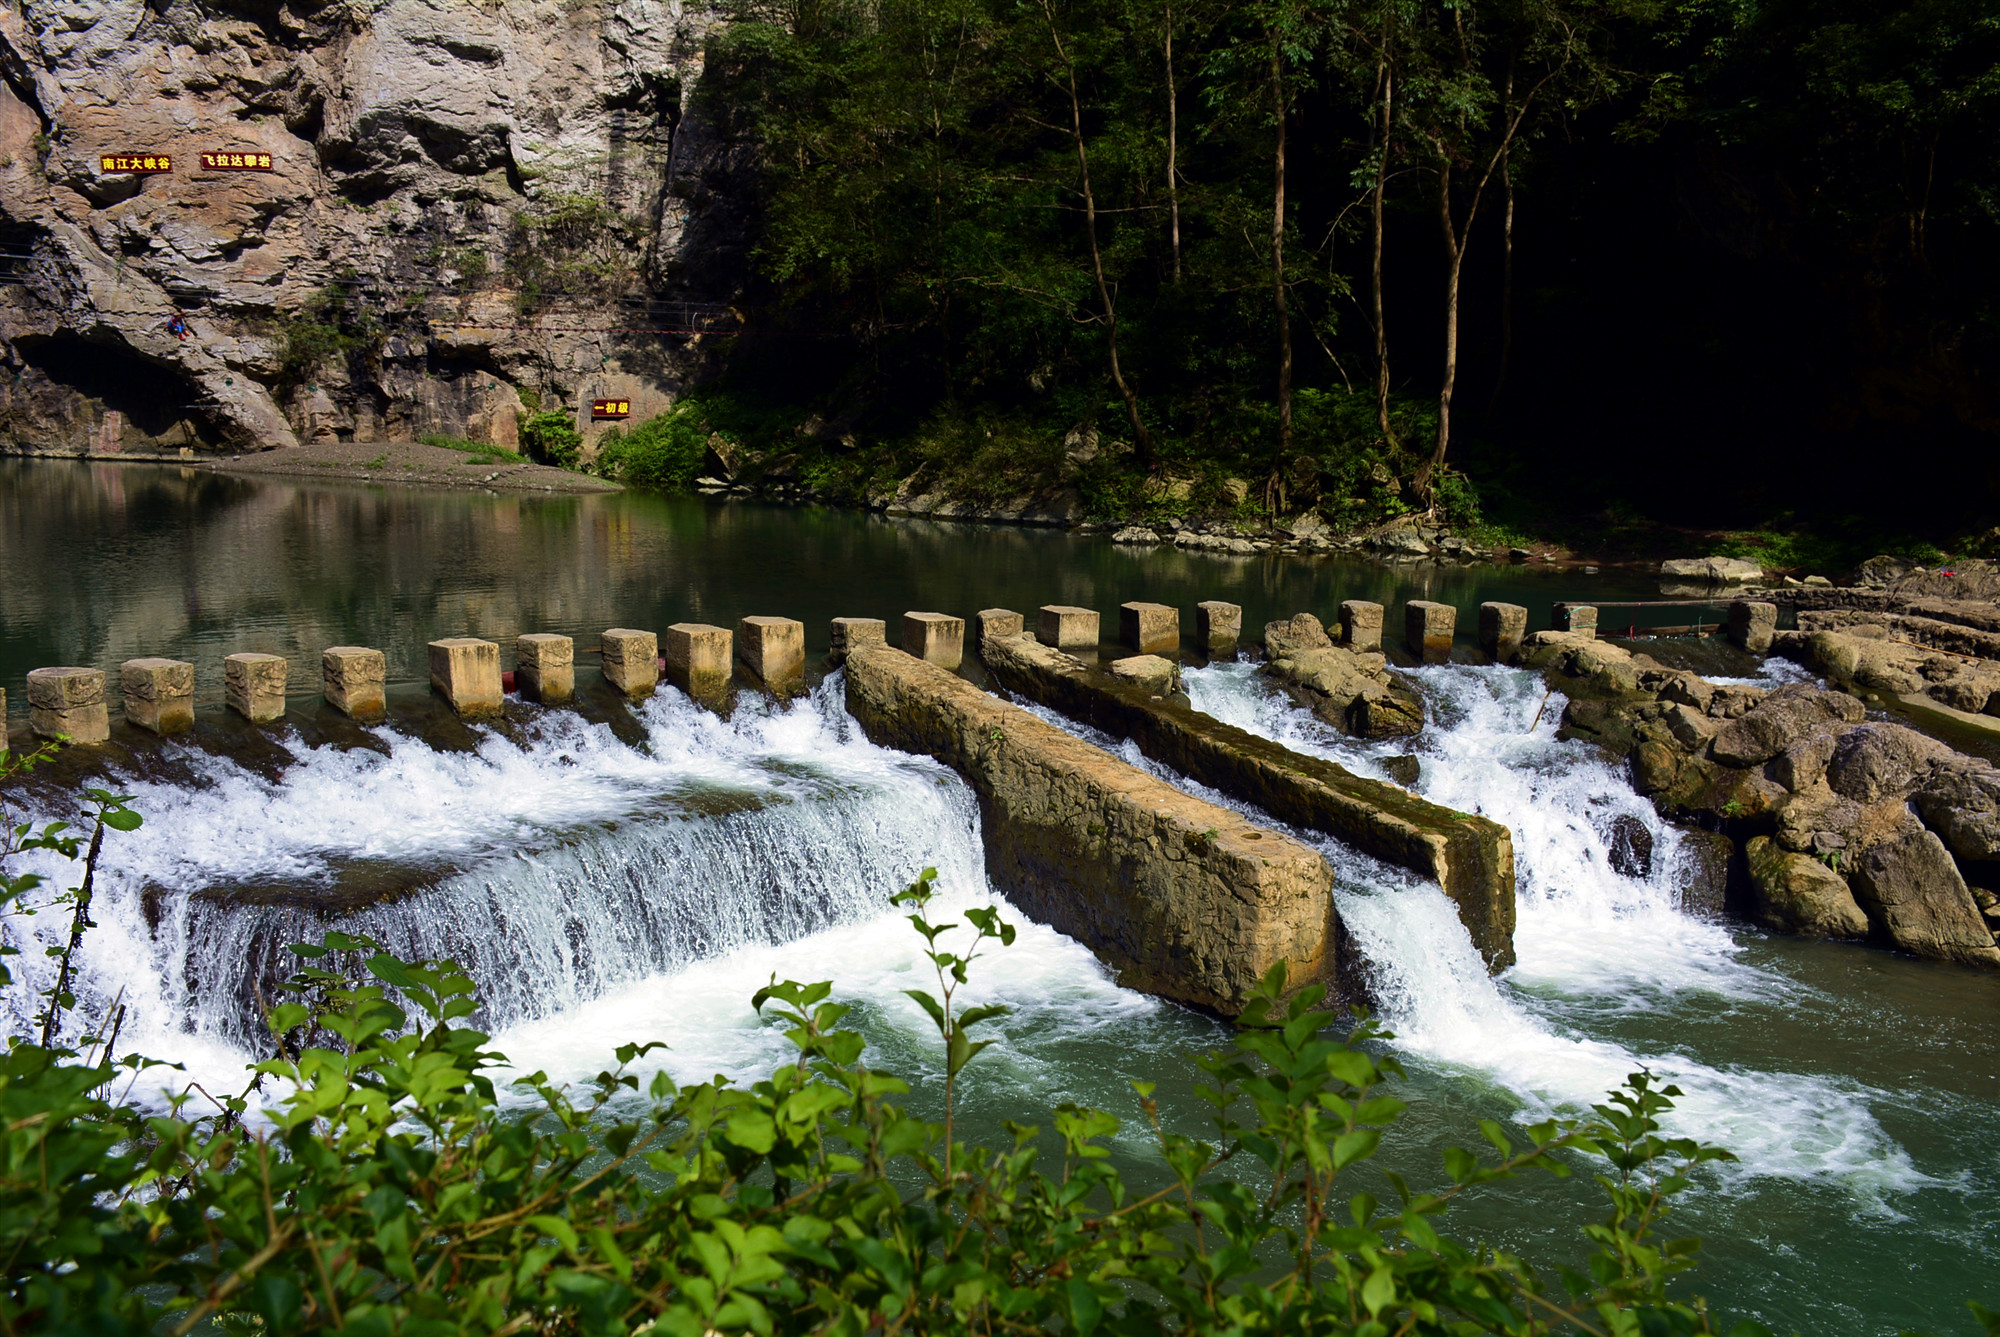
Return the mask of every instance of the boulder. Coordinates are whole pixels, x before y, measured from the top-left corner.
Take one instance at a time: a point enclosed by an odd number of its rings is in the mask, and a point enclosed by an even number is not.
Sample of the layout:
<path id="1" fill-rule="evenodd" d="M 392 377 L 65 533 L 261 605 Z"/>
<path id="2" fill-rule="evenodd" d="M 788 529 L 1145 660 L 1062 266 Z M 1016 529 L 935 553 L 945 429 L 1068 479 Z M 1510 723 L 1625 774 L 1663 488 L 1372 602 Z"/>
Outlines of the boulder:
<path id="1" fill-rule="evenodd" d="M 1731 557 L 1713 556 L 1699 559 L 1672 559 L 1662 563 L 1660 573 L 1664 579 L 1687 583 L 1705 583 L 1709 585 L 1730 585 L 1751 583 L 1763 579 L 1764 572 L 1757 563 Z"/>
<path id="2" fill-rule="evenodd" d="M 1318 619 L 1310 613 L 1301 613 L 1288 620 L 1266 623 L 1263 636 L 1267 657 L 1272 660 L 1290 658 L 1299 651 L 1334 648 L 1334 642 Z"/>
<path id="3" fill-rule="evenodd" d="M 1935 763 L 1954 755 L 1948 747 L 1902 726 L 1885 723 L 1867 723 L 1850 728 L 1839 739 L 1826 770 L 1826 781 L 1834 792 L 1859 803 L 1870 804 L 1885 796 L 1902 792 L 1929 773 Z"/>
<path id="4" fill-rule="evenodd" d="M 1807 790 L 1822 779 L 1834 753 L 1837 740 L 1832 733 L 1815 733 L 1794 742 L 1770 762 L 1767 773 L 1772 780 L 1794 794 Z"/>
<path id="5" fill-rule="evenodd" d="M 1650 828 L 1641 820 L 1629 813 L 1622 813 L 1613 818 L 1607 840 L 1609 862 L 1614 870 L 1623 876 L 1638 879 L 1650 878 L 1653 868 L 1654 840 Z"/>
<path id="6" fill-rule="evenodd" d="M 1787 852 L 1769 837 L 1755 836 L 1745 845 L 1752 890 L 1752 914 L 1765 927 L 1806 936 L 1826 938 L 1862 938 L 1868 935 L 1870 924 L 1845 880 L 1820 860 L 1806 854 Z"/>
<path id="7" fill-rule="evenodd" d="M 1913 796 L 1914 805 L 1924 823 L 1940 836 L 1958 859 L 1973 861 L 2000 860 L 2000 772 L 1947 767 L 1938 769 Z"/>
<path id="8" fill-rule="evenodd" d="M 1112 536 L 1112 541 L 1117 544 L 1148 545 L 1160 544 L 1162 540 L 1155 530 L 1140 526 L 1129 526 L 1116 531 Z"/>
<path id="9" fill-rule="evenodd" d="M 1802 684 L 1792 684 L 1777 690 L 1736 719 L 1725 724 L 1715 736 L 1712 755 L 1724 765 L 1744 767 L 1760 765 L 1779 755 L 1795 742 L 1810 735 L 1829 731 L 1834 725 L 1860 720 L 1865 712 L 1860 702 L 1844 693 L 1828 692 Z"/>
<path id="10" fill-rule="evenodd" d="M 1863 562 L 1857 570 L 1854 583 L 1863 587 L 1880 588 L 1890 586 L 1914 570 L 1914 564 L 1904 559 L 1883 555 L 1879 555 Z"/>
<path id="11" fill-rule="evenodd" d="M 1671 869 L 1681 908 L 1686 913 L 1717 917 L 1725 912 L 1730 871 L 1736 855 L 1735 842 L 1724 833 L 1696 829 L 1682 831 Z"/>
<path id="12" fill-rule="evenodd" d="M 1967 886 L 1938 835 L 1918 826 L 1896 839 L 1878 844 L 1861 857 L 1854 871 L 1854 892 L 1873 924 L 1899 946 L 1920 956 L 2000 968 L 2000 953 Z"/>

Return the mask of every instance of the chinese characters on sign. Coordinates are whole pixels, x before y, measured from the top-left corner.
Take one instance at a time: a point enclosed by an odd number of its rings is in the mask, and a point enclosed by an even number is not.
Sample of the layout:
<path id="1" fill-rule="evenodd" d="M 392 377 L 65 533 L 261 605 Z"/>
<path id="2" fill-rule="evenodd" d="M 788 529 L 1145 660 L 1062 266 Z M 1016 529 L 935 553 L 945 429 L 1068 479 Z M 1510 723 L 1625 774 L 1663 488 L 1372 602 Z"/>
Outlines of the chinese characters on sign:
<path id="1" fill-rule="evenodd" d="M 273 158 L 269 153 L 253 152 L 205 152 L 200 155 L 202 170 L 253 171 L 273 171 Z"/>
<path id="2" fill-rule="evenodd" d="M 592 405 L 592 419 L 621 419 L 628 418 L 630 414 L 630 401 L 626 399 L 594 399 Z"/>
<path id="3" fill-rule="evenodd" d="M 100 173 L 105 175 L 116 174 L 144 174 L 165 173 L 173 171 L 171 155 L 143 155 L 105 154 L 100 156 Z"/>

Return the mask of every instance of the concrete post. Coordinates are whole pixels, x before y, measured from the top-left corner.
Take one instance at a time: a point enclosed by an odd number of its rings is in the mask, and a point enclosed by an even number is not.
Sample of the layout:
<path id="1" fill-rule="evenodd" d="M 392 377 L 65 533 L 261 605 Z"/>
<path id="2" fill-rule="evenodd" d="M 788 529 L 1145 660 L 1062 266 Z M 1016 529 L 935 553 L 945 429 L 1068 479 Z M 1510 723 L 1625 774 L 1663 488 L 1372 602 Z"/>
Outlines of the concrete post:
<path id="1" fill-rule="evenodd" d="M 141 658 L 125 661 L 121 666 L 121 690 L 126 721 L 157 734 L 175 733 L 190 728 L 193 723 L 193 664 L 161 658 Z"/>
<path id="2" fill-rule="evenodd" d="M 1422 600 L 1412 600 L 1405 603 L 1405 642 L 1408 649 L 1423 663 L 1441 663 L 1449 660 L 1455 629 L 1456 608 L 1451 605 Z"/>
<path id="3" fill-rule="evenodd" d="M 1024 633 L 1024 620 L 1022 615 L 1011 610 L 999 609 L 985 609 L 977 614 L 977 640 L 982 648 L 988 640 L 1018 637 Z"/>
<path id="4" fill-rule="evenodd" d="M 386 677 L 386 657 L 381 651 L 359 646 L 335 646 L 322 651 L 323 696 L 329 705 L 352 718 L 365 721 L 380 720 L 386 713 L 385 689 Z"/>
<path id="5" fill-rule="evenodd" d="M 571 637 L 549 633 L 527 633 L 516 637 L 516 687 L 525 700 L 552 705 L 567 701 L 574 695 L 575 685 L 574 661 L 574 642 Z"/>
<path id="6" fill-rule="evenodd" d="M 1235 655 L 1240 640 L 1242 624 L 1242 608 L 1238 605 L 1221 601 L 1204 601 L 1197 604 L 1197 641 L 1201 653 L 1212 659 L 1230 658 Z"/>
<path id="7" fill-rule="evenodd" d="M 279 719 L 284 715 L 288 662 L 280 656 L 251 652 L 243 652 L 225 656 L 225 699 L 228 707 L 255 723 L 268 723 Z"/>
<path id="8" fill-rule="evenodd" d="M 1376 652 L 1381 648 L 1385 615 L 1383 605 L 1358 599 L 1341 602 L 1339 609 L 1339 622 L 1341 629 L 1341 644 L 1357 653 Z"/>
<path id="9" fill-rule="evenodd" d="M 1573 606 L 1559 603 L 1553 610 L 1553 621 L 1556 630 L 1581 635 L 1589 639 L 1595 639 L 1598 623 L 1598 609 L 1592 606 Z"/>
<path id="10" fill-rule="evenodd" d="M 1035 638 L 1043 644 L 1062 650 L 1095 650 L 1100 640 L 1100 617 L 1096 610 L 1072 606 L 1050 605 L 1039 609 Z"/>
<path id="11" fill-rule="evenodd" d="M 632 699 L 650 695 L 659 681 L 659 653 L 657 636 L 652 632 L 621 628 L 605 630 L 600 639 L 602 672 L 606 681 Z"/>
<path id="12" fill-rule="evenodd" d="M 664 645 L 667 677 L 673 685 L 697 700 L 712 700 L 727 692 L 732 672 L 733 633 L 728 629 L 705 624 L 683 624 L 672 624 L 666 629 Z"/>
<path id="13" fill-rule="evenodd" d="M 100 669 L 66 666 L 34 669 L 26 676 L 32 730 L 47 739 L 66 734 L 74 743 L 102 743 L 109 739 L 109 721 L 105 695 L 105 675 Z"/>
<path id="14" fill-rule="evenodd" d="M 956 671 L 963 661 L 965 623 L 963 619 L 943 614 L 927 612 L 906 612 L 903 617 L 902 630 L 903 647 L 908 653 L 949 670 Z"/>
<path id="15" fill-rule="evenodd" d="M 1120 606 L 1120 642 L 1138 655 L 1176 655 L 1179 648 L 1179 613 L 1178 608 L 1147 602 L 1128 602 Z"/>
<path id="16" fill-rule="evenodd" d="M 1738 600 L 1731 603 L 1728 610 L 1727 631 L 1728 639 L 1739 648 L 1758 654 L 1769 653 L 1776 629 L 1777 607 L 1770 602 Z"/>
<path id="17" fill-rule="evenodd" d="M 1499 602 L 1483 602 L 1479 611 L 1479 644 L 1483 653 L 1496 663 L 1509 663 L 1519 650 L 1526 633 L 1527 610 L 1522 606 Z"/>
<path id="18" fill-rule="evenodd" d="M 886 644 L 886 623 L 880 619 L 853 617 L 836 617 L 831 621 L 829 661 L 836 665 L 843 664 L 850 653 L 865 646 Z"/>
<path id="19" fill-rule="evenodd" d="M 784 693 L 799 685 L 803 678 L 804 658 L 803 624 L 793 619 L 768 616 L 751 616 L 739 620 L 736 642 L 737 658 L 754 677 L 773 692 Z"/>
<path id="20" fill-rule="evenodd" d="M 457 714 L 466 719 L 489 719 L 504 714 L 498 643 L 474 638 L 445 638 L 428 644 L 431 687 L 447 699 Z"/>

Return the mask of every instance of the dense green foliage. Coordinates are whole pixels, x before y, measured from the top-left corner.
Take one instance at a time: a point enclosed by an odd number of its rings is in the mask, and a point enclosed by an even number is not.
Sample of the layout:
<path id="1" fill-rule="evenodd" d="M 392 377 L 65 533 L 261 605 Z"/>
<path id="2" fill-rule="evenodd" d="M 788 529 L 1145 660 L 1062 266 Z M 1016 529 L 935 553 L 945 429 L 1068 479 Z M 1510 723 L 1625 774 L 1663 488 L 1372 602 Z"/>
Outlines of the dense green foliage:
<path id="1" fill-rule="evenodd" d="M 1898 4 L 1620 0 L 1030 0 L 745 0 L 710 52 L 707 113 L 757 144 L 762 168 L 756 327 L 779 337 L 739 345 L 729 383 L 746 400 L 792 399 L 904 476 L 924 463 L 969 484 L 991 473 L 940 442 L 987 433 L 1061 440 L 1082 429 L 1102 433 L 1129 490 L 1152 475 L 1243 477 L 1267 513 L 1321 504 L 1357 518 L 1439 501 L 1440 470 L 1462 460 L 1486 494 L 1584 508 L 1625 498 L 1656 518 L 1780 524 L 1856 510 L 1845 474 L 1741 476 L 1745 463 L 1812 465 L 1829 449 L 1909 448 L 1974 470 L 1967 493 L 1895 518 L 1949 539 L 1994 498 L 1982 459 L 2000 411 L 1976 370 L 1994 359 L 1997 167 L 1991 151 L 2000 13 L 1991 0 L 1912 0 Z M 1690 495 L 1655 478 L 1664 452 L 1728 475 Z M 1379 497 L 1351 485 L 1380 467 L 1396 482 Z M 1582 496 L 1552 487 L 1560 469 L 1590 478 Z"/>
<path id="2" fill-rule="evenodd" d="M 571 414 L 561 410 L 533 411 L 522 419 L 519 428 L 519 441 L 532 456 L 543 463 L 571 469 L 577 465 L 582 441 Z"/>

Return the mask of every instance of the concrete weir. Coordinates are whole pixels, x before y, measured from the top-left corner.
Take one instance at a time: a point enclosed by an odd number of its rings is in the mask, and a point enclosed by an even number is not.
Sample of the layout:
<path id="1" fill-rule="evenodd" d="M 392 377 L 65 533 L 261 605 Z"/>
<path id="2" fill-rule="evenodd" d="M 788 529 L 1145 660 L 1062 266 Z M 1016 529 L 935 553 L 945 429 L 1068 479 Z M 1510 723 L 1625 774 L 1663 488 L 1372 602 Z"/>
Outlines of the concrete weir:
<path id="1" fill-rule="evenodd" d="M 1256 827 L 1238 814 L 1181 792 L 937 666 L 886 645 L 853 647 L 846 662 L 846 708 L 878 745 L 936 757 L 962 775 L 980 799 L 989 878 L 1025 912 L 1090 946 L 1131 987 L 1229 1016 L 1241 1013 L 1259 979 L 1278 961 L 1287 961 L 1292 984 L 1339 978 L 1352 960 L 1333 905 L 1330 869 L 1316 851 L 1278 832 Z"/>
<path id="2" fill-rule="evenodd" d="M 1196 781 L 1259 806 L 1281 821 L 1332 835 L 1356 849 L 1436 881 L 1455 904 L 1476 948 L 1494 972 L 1514 964 L 1515 880 L 1511 832 L 1498 822 L 1440 807 L 1391 784 L 1360 778 L 1331 762 L 1299 754 L 1113 675 L 1092 669 L 1076 659 L 1024 636 L 983 643 L 981 652 L 989 673 L 1004 688 L 1115 736 L 1132 740 L 1144 755 Z"/>

